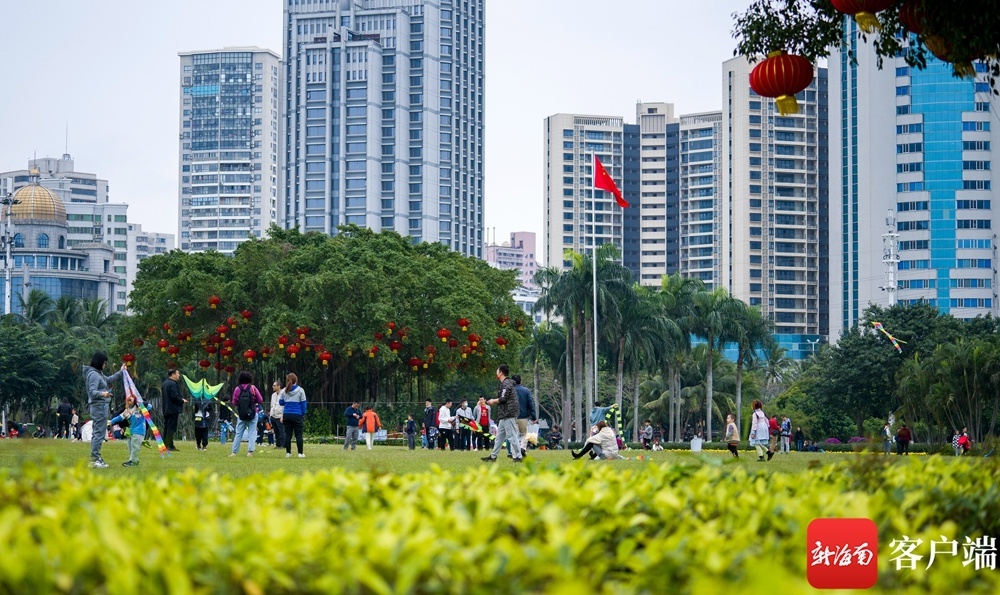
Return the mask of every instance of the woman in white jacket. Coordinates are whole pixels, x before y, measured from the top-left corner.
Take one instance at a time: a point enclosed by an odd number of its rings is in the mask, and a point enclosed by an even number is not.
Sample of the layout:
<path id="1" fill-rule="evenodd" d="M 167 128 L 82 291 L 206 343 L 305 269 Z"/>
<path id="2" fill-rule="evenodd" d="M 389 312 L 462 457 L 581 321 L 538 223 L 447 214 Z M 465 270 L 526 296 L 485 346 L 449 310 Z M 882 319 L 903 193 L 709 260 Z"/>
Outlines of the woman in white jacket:
<path id="1" fill-rule="evenodd" d="M 753 410 L 751 429 L 749 440 L 750 444 L 755 447 L 758 453 L 758 460 L 763 462 L 765 447 L 768 462 L 772 458 L 773 452 L 769 447 L 769 423 L 767 418 L 762 409 L 762 402 L 758 400 L 754 400 L 752 404 Z"/>
<path id="2" fill-rule="evenodd" d="M 624 458 L 619 455 L 619 451 L 615 434 L 612 428 L 603 421 L 599 421 L 597 425 L 598 432 L 589 438 L 587 440 L 583 449 L 578 452 L 572 452 L 574 459 L 578 459 L 589 452 L 592 459 L 602 458 L 611 460 Z"/>

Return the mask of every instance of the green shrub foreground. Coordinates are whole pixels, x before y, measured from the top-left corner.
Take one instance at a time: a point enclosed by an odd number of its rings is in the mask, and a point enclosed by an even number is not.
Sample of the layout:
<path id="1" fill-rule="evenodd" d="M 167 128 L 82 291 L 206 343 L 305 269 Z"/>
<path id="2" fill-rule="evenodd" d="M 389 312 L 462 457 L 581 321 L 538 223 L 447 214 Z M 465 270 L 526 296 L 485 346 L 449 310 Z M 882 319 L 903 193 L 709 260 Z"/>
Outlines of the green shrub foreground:
<path id="1" fill-rule="evenodd" d="M 293 475 L 281 472 L 236 478 L 191 470 L 141 478 L 113 479 L 82 467 L 65 468 L 33 462 L 0 472 L 0 592 L 29 593 L 431 593 L 454 592 L 495 593 L 634 593 L 807 592 L 805 527 L 815 517 L 869 517 L 879 528 L 879 583 L 873 592 L 992 593 L 1000 591 L 999 571 L 963 566 L 961 557 L 941 556 L 925 571 L 929 541 L 1000 534 L 1000 494 L 994 480 L 999 469 L 995 459 L 918 458 L 896 465 L 884 458 L 858 455 L 856 459 L 792 474 L 773 474 L 704 458 L 685 464 L 624 467 L 611 462 L 555 466 L 498 464 L 456 473 L 438 469 L 406 474 L 347 473 L 340 469 Z M 918 570 L 895 570 L 888 543 L 905 535 L 925 540 Z"/>

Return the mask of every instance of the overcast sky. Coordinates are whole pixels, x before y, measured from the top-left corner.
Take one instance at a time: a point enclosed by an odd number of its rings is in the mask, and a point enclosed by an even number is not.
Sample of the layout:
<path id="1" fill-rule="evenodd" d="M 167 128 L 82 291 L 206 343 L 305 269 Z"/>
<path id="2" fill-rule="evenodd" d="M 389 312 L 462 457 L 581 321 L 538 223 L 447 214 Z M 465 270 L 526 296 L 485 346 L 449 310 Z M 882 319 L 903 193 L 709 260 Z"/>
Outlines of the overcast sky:
<path id="1" fill-rule="evenodd" d="M 25 168 L 32 155 L 58 157 L 65 151 L 68 122 L 68 149 L 79 171 L 94 173 L 110 182 L 110 201 L 129 203 L 129 218 L 147 230 L 177 233 L 178 52 L 253 45 L 281 52 L 283 0 L 172 0 L 156 2 L 113 0 L 36 0 L 30 3 L 0 0 L 0 82 L 0 171 Z M 543 241 L 543 118 L 556 113 L 619 115 L 633 123 L 636 101 L 672 101 L 678 114 L 721 109 L 721 63 L 733 55 L 732 13 L 746 8 L 750 0 L 487 0 L 486 8 L 485 224 L 501 241 L 513 231 L 535 231 Z"/>

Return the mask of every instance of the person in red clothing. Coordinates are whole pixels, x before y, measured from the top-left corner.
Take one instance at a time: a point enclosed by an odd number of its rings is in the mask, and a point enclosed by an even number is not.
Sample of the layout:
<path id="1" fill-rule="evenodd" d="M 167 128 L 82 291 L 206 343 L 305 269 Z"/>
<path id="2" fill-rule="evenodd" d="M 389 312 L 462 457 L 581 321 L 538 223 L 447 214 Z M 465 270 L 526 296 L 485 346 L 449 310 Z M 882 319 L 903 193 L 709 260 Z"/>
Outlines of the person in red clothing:
<path id="1" fill-rule="evenodd" d="M 372 406 L 367 406 L 360 419 L 360 426 L 365 432 L 365 437 L 368 450 L 372 450 L 373 438 L 376 431 L 381 428 L 381 423 L 379 417 L 373 410 Z"/>
<path id="2" fill-rule="evenodd" d="M 967 454 L 971 448 L 971 440 L 968 435 L 967 428 L 963 428 L 963 430 L 957 442 L 958 445 L 961 449 L 961 454 Z"/>
<path id="3" fill-rule="evenodd" d="M 909 445 L 912 438 L 912 435 L 910 430 L 904 422 L 897 432 L 897 455 L 909 454 Z"/>
<path id="4" fill-rule="evenodd" d="M 776 418 L 773 414 L 768 423 L 769 431 L 769 452 L 775 452 L 777 449 L 777 444 L 780 433 L 780 427 Z"/>

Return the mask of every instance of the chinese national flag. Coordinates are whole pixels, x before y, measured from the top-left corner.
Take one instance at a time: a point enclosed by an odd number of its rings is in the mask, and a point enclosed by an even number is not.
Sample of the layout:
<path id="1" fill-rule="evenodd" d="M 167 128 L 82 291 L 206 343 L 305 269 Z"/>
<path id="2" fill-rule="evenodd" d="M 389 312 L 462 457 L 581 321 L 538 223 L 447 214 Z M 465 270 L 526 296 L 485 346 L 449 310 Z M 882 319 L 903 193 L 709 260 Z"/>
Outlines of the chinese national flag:
<path id="1" fill-rule="evenodd" d="M 618 204 L 621 208 L 625 208 L 629 207 L 629 203 L 624 199 L 621 192 L 613 179 L 603 166 L 595 153 L 594 158 L 595 165 L 594 170 L 594 185 L 595 189 L 606 191 L 614 195 Z"/>

